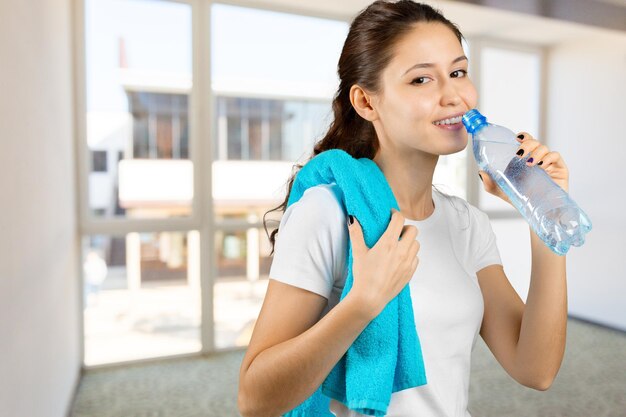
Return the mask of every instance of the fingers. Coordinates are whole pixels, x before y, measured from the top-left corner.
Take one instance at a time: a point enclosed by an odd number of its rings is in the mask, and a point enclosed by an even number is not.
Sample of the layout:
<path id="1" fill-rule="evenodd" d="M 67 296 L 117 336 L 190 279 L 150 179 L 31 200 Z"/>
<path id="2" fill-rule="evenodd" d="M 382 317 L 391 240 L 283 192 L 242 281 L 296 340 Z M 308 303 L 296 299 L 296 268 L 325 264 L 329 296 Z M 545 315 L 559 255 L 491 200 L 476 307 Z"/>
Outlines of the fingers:
<path id="1" fill-rule="evenodd" d="M 519 133 L 517 136 L 518 141 L 523 141 L 529 138 L 533 139 L 532 138 L 532 136 L 526 132 L 519 132 Z"/>
<path id="2" fill-rule="evenodd" d="M 365 242 L 361 226 L 356 216 L 349 216 L 347 220 L 349 235 L 353 253 L 358 254 L 367 251 L 368 248 Z M 354 223 L 350 224 L 350 221 L 351 217 Z"/>
<path id="3" fill-rule="evenodd" d="M 519 159 L 525 158 L 541 145 L 541 143 L 537 141 L 529 134 L 525 132 L 521 132 L 517 137 L 518 142 L 522 144 L 517 148 L 516 153 Z"/>
<path id="4" fill-rule="evenodd" d="M 419 247 L 419 243 L 416 238 L 418 234 L 418 230 L 416 226 L 412 225 L 406 225 L 403 229 L 397 248 L 409 256 L 415 256 Z M 413 247 L 417 244 L 417 248 Z"/>
<path id="5" fill-rule="evenodd" d="M 416 226 L 412 225 L 404 225 L 400 236 L 400 240 L 405 240 L 403 239 L 411 240 L 415 239 L 417 236 L 419 231 L 418 230 Z"/>
<path id="6" fill-rule="evenodd" d="M 545 170 L 549 171 L 550 168 L 552 168 L 552 164 L 556 163 L 561 157 L 561 155 L 557 152 L 549 152 L 544 156 L 543 156 L 541 160 L 542 162 L 541 167 Z"/>
<path id="7" fill-rule="evenodd" d="M 487 172 L 483 171 L 479 171 L 479 174 L 483 183 L 483 188 L 488 192 L 492 194 L 497 194 L 498 192 L 498 187 L 496 183 L 490 176 Z"/>
<path id="8" fill-rule="evenodd" d="M 550 152 L 549 148 L 533 138 L 531 135 L 526 132 L 520 132 L 517 138 L 518 142 L 522 144 L 516 150 L 518 158 L 527 158 L 526 165 L 529 166 L 539 166 L 545 170 L 550 165 L 559 160 L 561 156 L 558 152 Z"/>
<path id="9" fill-rule="evenodd" d="M 419 241 L 414 237 L 418 234 L 416 232 L 417 228 L 414 226 L 408 226 L 416 231 L 407 232 L 407 235 L 402 238 L 398 245 L 398 250 L 405 254 L 405 259 L 409 259 L 411 257 L 415 257 L 419 251 L 420 245 Z"/>
<path id="10" fill-rule="evenodd" d="M 419 257 L 417 256 L 419 249 L 419 243 L 416 241 L 414 241 L 417 245 L 411 248 L 415 250 L 410 251 L 409 255 L 410 257 L 411 262 L 410 273 L 410 277 L 412 277 L 419 263 Z"/>
<path id="11" fill-rule="evenodd" d="M 410 241 L 415 239 L 418 233 L 418 229 L 414 226 L 410 225 L 404 226 L 405 217 L 398 211 L 392 208 L 392 214 L 390 222 L 386 230 L 382 235 L 380 240 L 385 240 L 395 246 L 397 246 L 399 240 L 405 240 Z M 350 225 L 350 218 L 347 219 L 348 229 L 351 243 L 352 243 L 353 252 L 358 253 L 366 251 L 369 249 L 365 243 L 362 229 L 360 223 L 356 217 L 352 216 L 354 223 Z"/>
<path id="12" fill-rule="evenodd" d="M 531 166 L 537 165 L 549 151 L 547 147 L 536 140 L 531 135 L 526 132 L 521 132 L 517 137 L 518 142 L 522 144 L 516 149 L 516 154 L 519 159 L 527 158 L 526 165 Z"/>
<path id="13" fill-rule="evenodd" d="M 549 149 L 544 145 L 539 145 L 539 146 L 532 150 L 530 154 L 528 155 L 531 156 L 527 159 L 526 164 L 528 166 L 532 166 L 536 165 L 549 153 Z"/>
<path id="14" fill-rule="evenodd" d="M 383 235 L 384 239 L 397 243 L 404 226 L 405 217 L 398 211 L 392 208 L 392 214 L 391 219 L 386 231 Z"/>

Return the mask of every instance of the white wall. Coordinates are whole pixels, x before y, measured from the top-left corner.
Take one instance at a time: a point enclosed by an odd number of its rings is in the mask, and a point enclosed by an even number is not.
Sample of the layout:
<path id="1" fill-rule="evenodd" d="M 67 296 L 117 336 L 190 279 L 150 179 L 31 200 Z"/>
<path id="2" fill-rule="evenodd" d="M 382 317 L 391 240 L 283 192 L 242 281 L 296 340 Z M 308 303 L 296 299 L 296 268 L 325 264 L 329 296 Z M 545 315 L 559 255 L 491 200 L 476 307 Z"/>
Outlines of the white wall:
<path id="1" fill-rule="evenodd" d="M 567 261 L 569 309 L 571 315 L 620 329 L 626 330 L 626 304 L 623 299 L 626 294 L 626 193 L 626 128 L 624 123 L 626 111 L 626 34 L 607 34 L 564 43 L 551 49 L 549 56 L 547 119 L 547 133 L 551 147 L 562 154 L 570 171 L 570 195 L 592 219 L 593 227 L 584 246 L 570 250 Z"/>
<path id="2" fill-rule="evenodd" d="M 70 0 L 48 0 L 35 2 L 0 1 L 0 197 L 2 202 L 0 214 L 0 416 L 61 417 L 66 415 L 77 383 L 81 364 L 78 297 L 79 289 L 74 147 L 73 143 L 72 80 Z"/>
<path id="3" fill-rule="evenodd" d="M 549 48 L 547 69 L 546 138 L 537 138 L 547 144 L 550 149 L 561 153 L 570 171 L 570 195 L 591 218 L 593 226 L 583 247 L 572 247 L 567 255 L 568 308 L 570 316 L 626 331 L 626 304 L 623 299 L 626 291 L 626 221 L 623 217 L 626 205 L 625 185 L 626 177 L 626 131 L 623 120 L 626 109 L 626 34 L 608 33 L 601 35 L 586 35 L 577 40 L 563 41 Z M 519 219 L 492 219 L 491 223 L 496 234 L 505 272 L 521 298 L 526 302 L 530 281 L 531 259 L 529 227 L 520 215 Z"/>

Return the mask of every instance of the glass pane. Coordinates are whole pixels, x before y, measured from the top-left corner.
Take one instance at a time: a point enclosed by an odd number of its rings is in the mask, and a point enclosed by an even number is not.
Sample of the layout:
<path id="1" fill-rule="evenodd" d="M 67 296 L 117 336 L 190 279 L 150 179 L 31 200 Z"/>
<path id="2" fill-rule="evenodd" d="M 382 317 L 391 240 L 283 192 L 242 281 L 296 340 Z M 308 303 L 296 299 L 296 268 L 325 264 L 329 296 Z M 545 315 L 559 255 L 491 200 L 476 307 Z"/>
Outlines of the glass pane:
<path id="1" fill-rule="evenodd" d="M 89 206 L 92 213 L 98 217 L 167 218 L 191 215 L 193 192 L 193 169 L 189 151 L 189 98 L 192 76 L 191 6 L 179 3 L 143 0 L 85 0 L 86 48 L 87 142 L 91 152 L 107 152 L 108 169 L 102 170 L 102 162 L 93 158 L 89 174 Z"/>
<path id="2" fill-rule="evenodd" d="M 481 52 L 481 89 L 480 94 L 481 106 L 480 111 L 487 117 L 489 122 L 504 126 L 516 132 L 521 131 L 526 131 L 538 138 L 539 131 L 540 70 L 540 55 L 536 52 L 528 52 L 490 47 L 484 47 Z M 479 186 L 479 200 L 480 208 L 484 210 L 491 210 L 516 211 L 511 206 L 498 198 L 484 191 L 484 187 Z"/>
<path id="3" fill-rule="evenodd" d="M 201 350 L 200 333 L 200 320 L 199 233 L 195 231 L 183 232 L 131 233 L 121 237 L 102 235 L 84 236 L 82 246 L 84 298 L 85 365 L 93 365 L 194 352 Z"/>
<path id="4" fill-rule="evenodd" d="M 211 40 L 212 44 L 211 71 L 212 89 L 216 99 L 213 138 L 214 159 L 212 171 L 214 212 L 217 221 L 239 220 L 245 223 L 262 221 L 265 213 L 282 203 L 294 163 L 308 159 L 314 143 L 324 135 L 330 124 L 331 103 L 339 82 L 336 72 L 338 59 L 348 30 L 348 22 L 336 21 L 213 3 L 211 10 Z M 264 228 L 244 228 L 235 232 L 217 232 L 215 239 L 219 262 L 219 275 L 215 287 L 215 339 L 217 348 L 247 346 L 266 291 L 271 247 Z M 268 232 L 277 226 L 281 212 L 267 214 Z"/>
<path id="5" fill-rule="evenodd" d="M 218 260 L 218 277 L 215 285 L 214 296 L 215 308 L 215 338 L 216 348 L 220 349 L 238 346 L 247 346 L 249 341 L 267 289 L 269 272 L 271 261 L 269 254 L 271 250 L 270 243 L 264 229 L 252 228 L 236 232 L 217 232 L 215 236 L 215 244 Z M 268 225 L 268 232 L 271 232 L 271 221 Z"/>
<path id="6" fill-rule="evenodd" d="M 347 22 L 289 14 L 221 4 L 213 4 L 211 10 L 211 76 L 213 89 L 219 92 L 228 91 L 234 95 L 255 93 L 264 96 L 288 95 L 292 96 L 331 99 L 338 85 L 337 63 L 348 29 Z"/>
<path id="7" fill-rule="evenodd" d="M 211 14 L 212 65 L 211 70 L 212 89 L 215 97 L 215 120 L 213 124 L 213 146 L 215 158 L 212 171 L 214 208 L 216 220 L 263 218 L 264 213 L 282 203 L 285 197 L 287 180 L 291 174 L 294 163 L 307 159 L 312 152 L 313 144 L 323 136 L 328 129 L 332 115 L 331 102 L 339 83 L 336 71 L 337 62 L 348 30 L 347 22 L 329 20 L 213 3 Z M 279 216 L 275 213 L 266 215 L 268 219 Z"/>

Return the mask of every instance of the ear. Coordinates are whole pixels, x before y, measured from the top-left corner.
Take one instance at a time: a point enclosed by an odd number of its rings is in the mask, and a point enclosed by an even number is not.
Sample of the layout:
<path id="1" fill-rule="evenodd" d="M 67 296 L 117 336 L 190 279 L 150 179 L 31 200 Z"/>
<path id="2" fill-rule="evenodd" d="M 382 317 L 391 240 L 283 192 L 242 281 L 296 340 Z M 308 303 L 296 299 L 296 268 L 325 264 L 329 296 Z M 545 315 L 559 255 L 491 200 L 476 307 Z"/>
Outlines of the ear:
<path id="1" fill-rule="evenodd" d="M 373 98 L 372 96 L 359 86 L 355 84 L 351 87 L 350 92 L 350 100 L 352 105 L 355 109 L 358 114 L 363 118 L 371 122 L 377 119 L 378 117 L 377 111 L 371 105 Z"/>

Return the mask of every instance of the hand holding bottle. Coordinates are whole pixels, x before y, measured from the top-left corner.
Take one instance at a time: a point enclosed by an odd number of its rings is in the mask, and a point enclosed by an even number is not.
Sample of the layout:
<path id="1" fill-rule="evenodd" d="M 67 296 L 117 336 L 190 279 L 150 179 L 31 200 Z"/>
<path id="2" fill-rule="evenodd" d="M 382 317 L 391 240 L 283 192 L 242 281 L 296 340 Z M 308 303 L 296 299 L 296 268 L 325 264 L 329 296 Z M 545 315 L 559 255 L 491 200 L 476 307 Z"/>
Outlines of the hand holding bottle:
<path id="1" fill-rule="evenodd" d="M 562 157 L 558 152 L 551 152 L 547 147 L 536 140 L 528 132 L 521 132 L 515 137 L 520 144 L 516 151 L 516 156 L 521 159 L 525 159 L 528 167 L 537 166 L 544 170 L 556 184 L 560 186 L 565 192 L 569 192 L 569 170 Z M 508 197 L 486 171 L 479 170 L 479 176 L 484 184 L 485 191 L 496 196 L 513 205 Z M 521 155 L 517 155 L 520 150 L 524 151 Z"/>
<path id="2" fill-rule="evenodd" d="M 585 236 L 592 228 L 591 220 L 569 195 L 569 171 L 559 152 L 552 152 L 526 132 L 517 135 L 505 127 L 491 123 L 476 109 L 471 109 L 462 118 L 463 123 L 471 138 L 474 157 L 481 170 L 479 174 L 484 183 L 485 190 L 509 203 L 519 211 L 540 239 L 557 255 L 565 255 L 572 246 L 582 246 L 585 241 Z"/>

